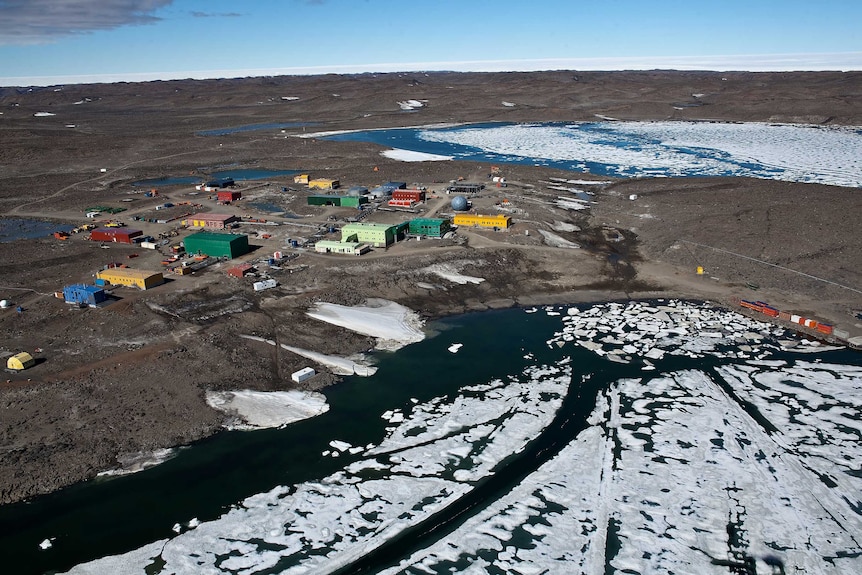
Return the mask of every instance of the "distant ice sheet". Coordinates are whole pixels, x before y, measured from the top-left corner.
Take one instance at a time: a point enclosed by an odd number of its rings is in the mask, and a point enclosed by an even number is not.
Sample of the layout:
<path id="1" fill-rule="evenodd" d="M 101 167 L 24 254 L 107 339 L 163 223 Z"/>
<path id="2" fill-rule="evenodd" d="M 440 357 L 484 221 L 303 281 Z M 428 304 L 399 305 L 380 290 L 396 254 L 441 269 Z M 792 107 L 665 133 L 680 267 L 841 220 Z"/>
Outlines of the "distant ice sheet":
<path id="1" fill-rule="evenodd" d="M 610 174 L 623 177 L 654 176 L 740 176 L 856 187 L 862 187 L 862 130 L 857 128 L 755 123 L 665 122 L 572 123 L 565 125 L 532 124 L 483 127 L 468 127 L 452 130 L 423 130 L 419 135 L 421 139 L 434 142 L 445 142 L 481 149 L 486 152 L 537 160 L 574 161 L 605 165 Z"/>

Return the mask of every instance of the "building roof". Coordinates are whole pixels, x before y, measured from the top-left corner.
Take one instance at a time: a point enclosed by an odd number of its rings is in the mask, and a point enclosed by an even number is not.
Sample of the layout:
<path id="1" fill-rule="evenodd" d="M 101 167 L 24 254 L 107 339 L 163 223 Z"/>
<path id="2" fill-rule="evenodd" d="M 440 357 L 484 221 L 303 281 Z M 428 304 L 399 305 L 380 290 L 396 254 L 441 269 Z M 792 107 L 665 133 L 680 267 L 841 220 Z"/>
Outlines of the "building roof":
<path id="1" fill-rule="evenodd" d="M 123 277 L 133 279 L 138 279 L 142 280 L 157 275 L 162 275 L 162 272 L 157 272 L 145 270 L 126 268 L 110 268 L 108 269 L 99 271 L 97 275 L 101 276 L 104 275 L 111 275 L 115 277 Z"/>
<path id="2" fill-rule="evenodd" d="M 237 234 L 223 233 L 204 231 L 200 231 L 186 237 L 186 240 L 192 239 L 195 240 L 202 240 L 222 242 L 230 242 L 243 237 L 247 238 L 247 235 Z"/>
<path id="3" fill-rule="evenodd" d="M 65 287 L 64 289 L 73 290 L 81 292 L 85 292 L 94 293 L 102 292 L 105 290 L 98 286 L 83 284 L 73 284 Z"/>
<path id="4" fill-rule="evenodd" d="M 415 218 L 409 221 L 411 222 L 415 222 L 419 223 L 428 224 L 440 225 L 446 222 L 448 220 L 441 218 Z"/>
<path id="5" fill-rule="evenodd" d="M 340 229 L 343 231 L 353 229 L 367 229 L 384 230 L 396 227 L 395 225 L 381 223 L 361 222 L 355 222 L 346 224 Z"/>
<path id="6" fill-rule="evenodd" d="M 333 240 L 321 240 L 315 243 L 315 247 L 336 248 L 347 247 L 355 248 L 354 249 L 364 244 L 357 242 L 345 242 Z"/>
<path id="7" fill-rule="evenodd" d="M 224 222 L 229 220 L 232 218 L 237 220 L 237 216 L 230 214 L 199 213 L 188 217 L 187 219 L 193 220 L 214 221 L 219 221 Z"/>
<path id="8" fill-rule="evenodd" d="M 115 235 L 128 236 L 135 235 L 144 233 L 140 230 L 131 228 L 122 227 L 118 228 L 110 227 L 102 227 L 91 230 L 91 234 L 97 232 L 110 235 Z"/>

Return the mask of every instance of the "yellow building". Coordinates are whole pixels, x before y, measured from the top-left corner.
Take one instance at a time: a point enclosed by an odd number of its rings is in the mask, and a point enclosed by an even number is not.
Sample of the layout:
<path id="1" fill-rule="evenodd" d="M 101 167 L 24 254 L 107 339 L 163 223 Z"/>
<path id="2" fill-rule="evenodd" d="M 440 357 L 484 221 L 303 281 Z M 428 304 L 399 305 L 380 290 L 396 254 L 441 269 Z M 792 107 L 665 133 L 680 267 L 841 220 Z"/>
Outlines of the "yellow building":
<path id="1" fill-rule="evenodd" d="M 161 272 L 156 272 L 125 268 L 112 268 L 100 271 L 96 274 L 96 278 L 104 284 L 137 287 L 144 290 L 160 285 L 165 281 Z"/>
<path id="2" fill-rule="evenodd" d="M 324 189 L 329 190 L 338 188 L 340 184 L 339 180 L 326 178 L 314 178 L 316 179 L 309 180 L 308 183 L 309 188 L 314 189 Z"/>
<path id="3" fill-rule="evenodd" d="M 31 367 L 36 364 L 34 359 L 28 352 L 22 352 L 8 358 L 7 363 L 7 369 L 20 371 Z"/>
<path id="4" fill-rule="evenodd" d="M 309 182 L 309 174 L 301 174 L 294 176 L 294 183 L 301 184 L 306 184 L 306 186 Z"/>
<path id="5" fill-rule="evenodd" d="M 456 214 L 453 219 L 453 224 L 457 226 L 466 226 L 490 228 L 499 228 L 506 229 L 511 226 L 511 217 L 500 214 L 496 215 L 464 214 Z"/>

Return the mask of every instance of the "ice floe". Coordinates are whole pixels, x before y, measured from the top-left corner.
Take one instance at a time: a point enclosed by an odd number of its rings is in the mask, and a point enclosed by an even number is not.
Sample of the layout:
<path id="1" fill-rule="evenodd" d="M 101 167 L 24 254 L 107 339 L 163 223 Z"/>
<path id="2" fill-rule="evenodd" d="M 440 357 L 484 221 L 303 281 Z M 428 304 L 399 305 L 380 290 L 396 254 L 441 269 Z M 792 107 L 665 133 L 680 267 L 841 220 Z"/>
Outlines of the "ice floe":
<path id="1" fill-rule="evenodd" d="M 97 560 L 72 569 L 69 574 L 125 573 L 142 572 L 147 565 L 159 563 L 161 573 L 249 573 L 275 571 L 283 574 L 330 573 L 346 565 L 437 512 L 473 489 L 476 482 L 490 475 L 503 460 L 520 451 L 549 424 L 559 408 L 571 380 L 571 368 L 564 361 L 560 365 L 528 367 L 522 375 L 466 387 L 453 397 L 444 397 L 405 408 L 402 422 L 394 426 L 379 445 L 357 449 L 368 456 L 349 464 L 343 470 L 317 481 L 281 487 L 247 498 L 218 519 L 127 554 Z M 340 439 L 329 442 L 337 456 L 355 448 Z"/>
<path id="2" fill-rule="evenodd" d="M 393 350 L 424 339 L 422 328 L 423 323 L 418 314 L 399 304 L 387 300 L 369 299 L 364 306 L 348 306 L 320 301 L 306 314 L 310 317 L 348 329 L 352 331 L 373 337 L 378 339 L 377 348 Z"/>
<path id="3" fill-rule="evenodd" d="M 552 247 L 567 248 L 580 248 L 580 245 L 574 242 L 565 239 L 558 235 L 548 231 L 539 229 L 539 232 L 543 237 L 546 244 Z"/>
<path id="4" fill-rule="evenodd" d="M 456 353 L 460 350 L 463 345 L 462 343 L 454 343 L 448 347 L 448 351 L 452 353 Z"/>
<path id="5" fill-rule="evenodd" d="M 345 460 L 344 468 L 321 479 L 273 489 L 244 499 L 215 520 L 122 555 L 100 559 L 70 570 L 76 575 L 140 572 L 158 565 L 157 573 L 333 573 L 437 514 L 479 486 L 539 436 L 559 438 L 561 443 L 508 489 L 464 514 L 464 523 L 407 556 L 397 566 L 376 573 L 696 573 L 726 575 L 730 572 L 847 574 L 862 572 L 862 513 L 860 509 L 862 445 L 862 367 L 830 363 L 821 357 L 808 362 L 779 347 L 791 337 L 778 327 L 706 304 L 673 300 L 527 309 L 526 314 L 542 310 L 562 327 L 547 343 L 561 358 L 556 364 L 533 364 L 505 378 L 462 386 L 458 391 L 422 402 L 414 398 L 380 414 L 387 426 L 379 444 L 353 445 L 347 437 L 332 438 L 323 456 Z M 632 376 L 609 381 L 595 392 L 574 382 L 578 374 L 583 385 L 601 371 L 577 374 L 583 349 L 653 369 L 646 372 L 632 368 Z M 586 403 L 588 415 L 572 427 L 563 399 Z M 659 373 L 669 359 L 677 364 L 690 357 L 689 368 Z"/>
<path id="6" fill-rule="evenodd" d="M 281 348 L 316 362 L 317 363 L 330 369 L 334 374 L 341 375 L 356 375 L 366 377 L 373 375 L 377 371 L 376 367 L 367 364 L 365 356 L 360 354 L 352 358 L 325 354 L 281 343 L 283 344 L 279 344 Z M 258 336 L 246 335 L 244 334 L 239 337 L 269 344 L 275 346 L 275 341 Z"/>
<path id="7" fill-rule="evenodd" d="M 831 487 L 820 478 L 836 461 L 848 469 L 859 459 L 859 425 L 850 414 L 860 407 L 848 403 L 841 423 L 851 422 L 854 433 L 838 448 L 815 455 L 796 451 L 813 438 L 806 435 L 789 442 L 782 433 L 769 432 L 742 403 L 729 397 L 721 384 L 699 371 L 683 371 L 647 380 L 623 379 L 601 394 L 585 429 L 557 455 L 448 536 L 404 559 L 397 567 L 380 572 L 385 575 L 408 572 L 425 573 L 460 571 L 459 566 L 481 564 L 479 572 L 534 573 L 637 573 L 698 573 L 726 575 L 731 567 L 749 565 L 761 573 L 774 573 L 772 566 L 781 565 L 787 572 L 838 574 L 860 571 L 860 547 L 856 537 L 862 527 L 858 510 L 859 474 L 844 475 L 846 489 Z M 799 364 L 799 383 L 815 369 L 821 374 L 802 384 L 802 390 L 833 383 L 829 392 L 860 393 L 859 368 L 827 367 Z M 814 442 L 821 447 L 842 430 L 836 425 L 829 429 L 830 435 Z M 770 400 L 758 403 L 767 419 L 771 416 Z M 811 420 L 805 429 L 817 432 L 817 420 Z"/>
<path id="8" fill-rule="evenodd" d="M 660 121 L 646 122 L 572 123 L 564 125 L 532 124 L 474 127 L 445 131 L 425 130 L 418 135 L 422 140 L 444 142 L 481 149 L 488 153 L 533 159 L 600 164 L 612 175 L 621 177 L 658 176 L 740 176 L 856 187 L 862 187 L 862 133 L 857 128 L 783 124 Z"/>
<path id="9" fill-rule="evenodd" d="M 238 391 L 207 391 L 206 400 L 211 407 L 227 413 L 236 414 L 243 422 L 230 426 L 234 429 L 255 429 L 279 427 L 324 413 L 330 409 L 324 394 L 295 390 L 272 392 L 265 392 L 250 390 L 240 390 Z"/>
<path id="10" fill-rule="evenodd" d="M 426 100 L 418 100 L 412 99 L 410 100 L 402 101 L 398 101 L 397 103 L 401 110 L 405 110 L 405 111 L 418 109 L 424 107 Z"/>
<path id="11" fill-rule="evenodd" d="M 150 452 L 145 452 L 123 455 L 117 458 L 119 465 L 116 469 L 107 470 L 99 473 L 97 477 L 106 477 L 127 475 L 148 469 L 165 462 L 176 456 L 179 450 L 174 448 L 168 448 L 164 449 L 160 449 Z"/>
<path id="12" fill-rule="evenodd" d="M 442 155 L 401 149 L 382 150 L 381 155 L 391 159 L 407 162 L 440 161 L 452 160 L 453 156 Z"/>
<path id="13" fill-rule="evenodd" d="M 455 283 L 463 285 L 470 283 L 477 284 L 484 282 L 484 278 L 462 274 L 459 271 L 453 264 L 443 263 L 445 264 L 434 264 L 418 271 L 422 272 L 431 273 Z"/>
<path id="14" fill-rule="evenodd" d="M 657 305 L 634 301 L 623 303 L 600 304 L 583 309 L 571 308 L 563 319 L 565 327 L 547 344 L 552 345 L 569 342 L 579 345 L 613 361 L 633 361 L 633 357 L 660 360 L 665 354 L 682 355 L 694 358 L 709 355 L 724 357 L 749 357 L 747 353 L 735 346 L 747 343 L 758 343 L 759 353 L 764 354 L 780 349 L 777 343 L 772 344 L 761 341 L 768 337 L 776 338 L 784 334 L 784 330 L 766 322 L 754 320 L 735 312 L 692 302 L 671 300 Z"/>

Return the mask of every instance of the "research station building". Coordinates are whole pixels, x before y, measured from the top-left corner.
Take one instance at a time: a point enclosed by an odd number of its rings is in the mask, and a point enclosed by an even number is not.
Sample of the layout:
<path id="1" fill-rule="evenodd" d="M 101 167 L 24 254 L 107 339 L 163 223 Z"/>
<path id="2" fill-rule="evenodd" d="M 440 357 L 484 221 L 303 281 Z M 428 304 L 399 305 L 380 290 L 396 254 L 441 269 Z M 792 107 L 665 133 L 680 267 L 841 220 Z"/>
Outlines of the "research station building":
<path id="1" fill-rule="evenodd" d="M 416 218 L 408 222 L 408 233 L 415 236 L 441 237 L 450 231 L 450 220 L 439 218 Z"/>
<path id="2" fill-rule="evenodd" d="M 143 232 L 140 230 L 122 227 L 102 227 L 91 230 L 90 235 L 90 240 L 104 242 L 109 242 L 131 244 L 135 243 L 135 238 L 143 237 Z"/>
<path id="3" fill-rule="evenodd" d="M 187 253 L 192 254 L 201 254 L 213 257 L 224 257 L 232 259 L 245 254 L 249 252 L 248 236 L 239 234 L 235 234 L 201 231 L 188 236 L 184 241 L 184 246 Z"/>
<path id="4" fill-rule="evenodd" d="M 64 286 L 63 291 L 64 302 L 69 303 L 83 305 L 94 307 L 107 300 L 107 295 L 102 287 L 80 284 Z"/>
<path id="5" fill-rule="evenodd" d="M 219 230 L 228 228 L 232 224 L 241 220 L 237 216 L 230 214 L 199 213 L 188 217 L 182 223 L 188 227 L 211 229 L 217 229 Z"/>
<path id="6" fill-rule="evenodd" d="M 97 285 L 106 285 L 136 287 L 143 290 L 149 289 L 161 285 L 165 281 L 162 273 L 144 270 L 114 267 L 97 272 L 96 277 L 96 281 Z"/>
<path id="7" fill-rule="evenodd" d="M 399 226 L 380 223 L 373 223 L 360 222 L 356 223 L 348 223 L 341 228 L 342 235 L 341 242 L 354 242 L 370 244 L 375 247 L 387 247 L 396 241 L 399 233 Z"/>
<path id="8" fill-rule="evenodd" d="M 511 217 L 500 214 L 496 215 L 464 214 L 456 214 L 453 219 L 454 226 L 464 226 L 488 228 L 507 229 L 511 226 Z"/>

